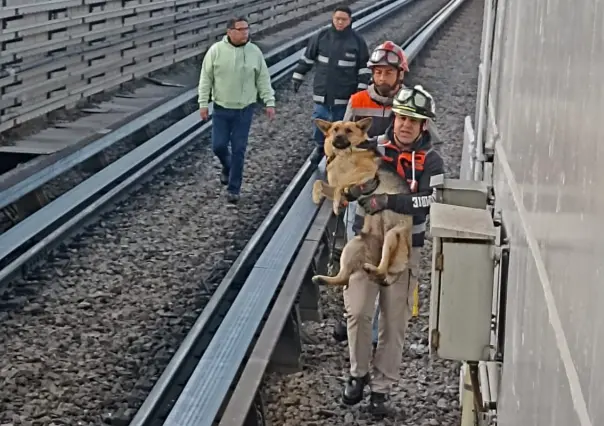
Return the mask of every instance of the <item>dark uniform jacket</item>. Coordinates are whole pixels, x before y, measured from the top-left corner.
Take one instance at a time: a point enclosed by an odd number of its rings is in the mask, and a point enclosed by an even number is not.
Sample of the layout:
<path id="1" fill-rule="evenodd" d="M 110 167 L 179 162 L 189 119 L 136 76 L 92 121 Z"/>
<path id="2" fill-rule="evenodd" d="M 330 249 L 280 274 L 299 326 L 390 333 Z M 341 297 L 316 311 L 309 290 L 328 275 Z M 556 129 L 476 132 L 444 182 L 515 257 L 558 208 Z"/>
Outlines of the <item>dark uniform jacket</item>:
<path id="1" fill-rule="evenodd" d="M 407 150 L 402 152 L 392 143 L 388 142 L 394 139 L 391 127 L 386 134 L 386 142 L 378 146 L 378 150 L 382 155 L 383 163 L 382 167 L 388 168 L 394 171 L 409 183 L 413 180 L 412 161 L 412 156 L 415 156 L 415 178 L 418 187 L 414 193 L 406 194 L 391 194 L 388 198 L 388 209 L 403 214 L 413 215 L 413 247 L 420 247 L 424 245 L 426 226 L 426 219 L 429 213 L 430 205 L 433 200 L 435 190 L 430 183 L 432 176 L 444 175 L 444 163 L 442 157 L 432 148 L 431 136 L 429 132 L 425 132 L 421 138 Z M 363 216 L 357 214 L 355 217 L 354 230 L 358 232 L 363 226 Z"/>
<path id="2" fill-rule="evenodd" d="M 313 87 L 313 101 L 328 106 L 338 105 L 343 106 L 347 105 L 350 96 L 356 92 L 367 88 L 371 75 L 370 70 L 366 67 L 369 57 L 369 53 L 366 43 L 362 37 L 350 27 L 342 31 L 337 31 L 333 26 L 320 32 L 311 39 L 304 54 L 300 59 L 293 75 L 294 80 L 302 81 L 311 68 L 316 64 L 316 69 Z"/>

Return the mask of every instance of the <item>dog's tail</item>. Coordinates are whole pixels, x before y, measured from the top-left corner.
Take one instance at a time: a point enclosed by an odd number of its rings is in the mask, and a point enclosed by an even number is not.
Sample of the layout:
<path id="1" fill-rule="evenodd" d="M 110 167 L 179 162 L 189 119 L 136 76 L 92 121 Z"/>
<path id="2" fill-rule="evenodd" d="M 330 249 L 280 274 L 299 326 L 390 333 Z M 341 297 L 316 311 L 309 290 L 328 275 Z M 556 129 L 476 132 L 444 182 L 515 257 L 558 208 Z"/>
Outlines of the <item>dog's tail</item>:
<path id="1" fill-rule="evenodd" d="M 337 275 L 332 277 L 325 275 L 317 275 L 313 276 L 312 281 L 316 284 L 324 284 L 338 286 L 344 286 L 348 284 L 348 281 L 353 271 L 348 262 L 340 263 L 340 267 Z"/>

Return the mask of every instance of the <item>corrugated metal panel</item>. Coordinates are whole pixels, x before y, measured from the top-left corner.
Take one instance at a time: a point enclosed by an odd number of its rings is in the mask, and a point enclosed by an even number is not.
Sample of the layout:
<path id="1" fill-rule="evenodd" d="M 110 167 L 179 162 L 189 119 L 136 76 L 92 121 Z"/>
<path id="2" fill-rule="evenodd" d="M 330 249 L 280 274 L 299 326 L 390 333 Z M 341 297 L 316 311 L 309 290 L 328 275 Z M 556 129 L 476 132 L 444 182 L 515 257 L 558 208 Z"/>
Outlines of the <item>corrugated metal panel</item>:
<path id="1" fill-rule="evenodd" d="M 504 19 L 501 62 L 494 64 L 498 85 L 490 89 L 498 104 L 492 105 L 500 138 L 495 145 L 495 184 L 497 203 L 511 237 L 511 247 L 506 336 L 506 349 L 498 424 L 504 426 L 604 426 L 604 373 L 600 365 L 604 355 L 604 227 L 604 172 L 602 166 L 604 159 L 602 115 L 604 108 L 604 0 L 571 2 L 564 0 L 499 0 L 499 19 Z"/>

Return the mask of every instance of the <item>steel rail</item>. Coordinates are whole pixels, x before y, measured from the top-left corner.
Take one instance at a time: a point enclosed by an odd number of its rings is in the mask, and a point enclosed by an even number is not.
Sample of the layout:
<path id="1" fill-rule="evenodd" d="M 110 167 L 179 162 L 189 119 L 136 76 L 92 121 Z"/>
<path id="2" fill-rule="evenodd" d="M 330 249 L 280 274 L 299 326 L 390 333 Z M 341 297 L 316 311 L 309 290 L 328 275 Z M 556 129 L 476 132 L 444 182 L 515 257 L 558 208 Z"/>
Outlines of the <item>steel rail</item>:
<path id="1" fill-rule="evenodd" d="M 314 205 L 311 199 L 312 182 L 323 176 L 324 160 L 318 169 L 308 177 L 310 163 L 306 163 L 294 180 L 307 179 L 306 183 L 253 267 L 222 319 L 218 328 L 210 331 L 209 344 L 199 359 L 193 372 L 164 422 L 152 423 L 167 426 L 210 426 L 220 420 L 220 425 L 241 425 L 255 396 L 251 388 L 257 389 L 271 352 L 266 347 L 258 348 L 255 343 L 275 342 L 275 331 L 282 328 L 293 301 L 292 294 L 298 291 L 305 275 L 299 270 L 308 264 L 309 247 L 317 247 L 317 236 L 306 237 L 310 229 L 313 234 L 324 231 L 326 225 L 325 214 L 317 215 L 321 207 Z M 431 36 L 465 0 L 452 0 L 435 15 L 422 29 L 411 36 L 403 45 L 411 62 Z M 287 286 L 282 287 L 282 281 L 289 268 L 293 268 L 285 281 Z M 208 340 L 206 328 L 199 328 L 191 332 L 201 332 Z M 262 324 L 267 317 L 272 321 L 280 321 L 280 324 Z M 188 349 L 180 347 L 182 358 Z M 231 389 L 239 383 L 243 385 L 240 389 Z M 256 353 L 264 354 L 261 358 L 250 355 Z M 292 283 L 292 275 L 296 275 L 297 283 Z M 138 426 L 148 423 L 139 422 L 131 424 Z"/>
<path id="2" fill-rule="evenodd" d="M 6 188 L 0 189 L 0 210 L 16 202 L 28 194 L 34 192 L 53 179 L 65 173 L 119 142 L 135 134 L 154 122 L 197 98 L 197 88 L 192 88 L 130 121 L 109 133 L 91 142 L 86 140 L 83 146 L 77 145 L 51 155 L 36 167 L 44 167 Z M 269 66 L 281 62 L 284 56 L 293 57 L 297 60 L 302 54 L 306 43 L 314 35 L 330 25 L 327 24 L 271 50 L 264 55 Z M 362 19 L 379 11 L 385 7 L 399 2 L 391 0 L 381 0 L 353 14 L 355 20 Z"/>
<path id="3" fill-rule="evenodd" d="M 301 190 L 305 195 L 304 186 L 308 190 L 308 182 L 310 178 L 319 176 L 317 171 L 313 172 L 308 159 L 246 246 L 218 287 L 173 357 L 133 419 L 129 426 L 145 426 L 162 424 L 180 392 L 185 386 L 197 362 L 190 361 L 200 359 L 210 343 L 213 335 L 223 322 L 226 315 L 254 267 L 263 247 L 267 245 L 267 240 L 274 235 L 284 216 L 296 198 L 305 200 L 306 197 L 299 197 Z M 360 20 L 355 20 L 354 28 L 360 30 L 386 17 L 388 13 L 411 3 L 414 0 L 400 0 L 392 3 Z M 290 72 L 297 61 L 291 62 L 291 57 L 280 66 L 278 78 Z M 304 48 L 294 54 L 299 58 Z M 316 210 L 316 206 L 312 205 L 308 211 Z M 304 235 L 307 229 L 302 229 L 300 235 Z M 324 167 L 322 161 L 320 168 Z"/>
<path id="4" fill-rule="evenodd" d="M 68 237 L 101 212 L 110 202 L 118 200 L 123 193 L 141 183 L 143 178 L 164 165 L 179 152 L 210 128 L 211 121 L 202 122 L 195 111 L 123 156 L 0 235 L 0 283 L 12 279 L 25 266 L 61 241 Z M 364 15 L 353 24 L 358 29 L 362 29 L 386 16 L 388 12 L 408 4 L 415 0 L 398 0 L 378 10 L 374 7 L 362 10 Z M 305 48 L 303 47 L 268 68 L 274 82 L 283 79 L 292 70 Z M 282 47 L 285 51 L 299 45 L 293 42 Z M 277 55 L 280 50 L 273 50 L 271 55 Z M 175 99 L 167 102 L 175 106 Z M 139 126 L 129 123 L 132 128 Z M 83 149 L 89 151 L 90 145 Z M 182 101 L 184 94 L 178 97 Z"/>

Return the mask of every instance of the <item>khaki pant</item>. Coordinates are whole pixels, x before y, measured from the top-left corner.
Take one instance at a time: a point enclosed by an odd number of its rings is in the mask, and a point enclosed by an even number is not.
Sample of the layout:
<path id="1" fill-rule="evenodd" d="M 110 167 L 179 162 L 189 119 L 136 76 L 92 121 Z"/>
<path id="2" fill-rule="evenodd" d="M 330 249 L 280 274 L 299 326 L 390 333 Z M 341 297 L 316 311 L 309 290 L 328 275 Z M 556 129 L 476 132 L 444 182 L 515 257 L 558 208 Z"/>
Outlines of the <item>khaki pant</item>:
<path id="1" fill-rule="evenodd" d="M 420 253 L 420 248 L 413 248 L 409 261 L 409 268 L 401 276 L 398 281 L 387 287 L 382 287 L 374 281 L 363 271 L 356 272 L 350 277 L 348 286 L 344 289 L 344 303 L 346 312 L 350 361 L 350 374 L 355 377 L 361 377 L 368 373 L 372 350 L 372 322 L 375 310 L 375 301 L 379 294 L 379 304 L 380 310 L 378 344 L 373 361 L 372 378 L 371 387 L 373 392 L 389 393 L 391 386 L 398 382 L 400 374 L 400 366 L 406 329 L 412 313 L 413 303 L 413 293 L 418 281 L 418 272 Z"/>

